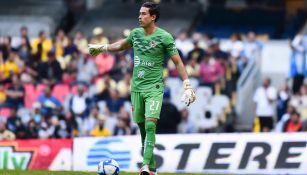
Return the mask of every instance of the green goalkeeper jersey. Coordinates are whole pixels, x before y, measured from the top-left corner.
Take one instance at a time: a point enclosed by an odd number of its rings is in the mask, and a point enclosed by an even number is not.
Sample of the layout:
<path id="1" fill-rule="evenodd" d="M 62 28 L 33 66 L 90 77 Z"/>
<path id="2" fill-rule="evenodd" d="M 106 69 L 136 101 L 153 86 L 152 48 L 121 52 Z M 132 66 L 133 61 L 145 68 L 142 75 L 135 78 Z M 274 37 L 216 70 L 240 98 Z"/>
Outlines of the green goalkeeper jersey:
<path id="1" fill-rule="evenodd" d="M 175 46 L 174 40 L 171 34 L 160 28 L 156 28 L 156 30 L 150 35 L 145 36 L 143 28 L 136 28 L 132 30 L 127 39 L 127 40 L 134 49 L 134 66 L 132 80 L 131 91 L 134 92 L 159 91 L 164 91 L 163 74 L 163 62 L 166 57 L 170 57 L 178 53 L 177 49 Z"/>

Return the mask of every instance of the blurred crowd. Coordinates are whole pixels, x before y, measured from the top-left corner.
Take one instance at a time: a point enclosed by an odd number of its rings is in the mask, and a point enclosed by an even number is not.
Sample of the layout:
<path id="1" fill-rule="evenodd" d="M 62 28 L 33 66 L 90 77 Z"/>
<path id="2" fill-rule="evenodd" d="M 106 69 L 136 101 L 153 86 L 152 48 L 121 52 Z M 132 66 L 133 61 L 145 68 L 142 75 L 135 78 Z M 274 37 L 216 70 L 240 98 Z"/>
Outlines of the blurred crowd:
<path id="1" fill-rule="evenodd" d="M 299 91 L 295 93 L 290 89 L 288 84 L 286 83 L 278 89 L 271 85 L 271 78 L 267 78 L 262 81 L 262 86 L 258 87 L 255 92 L 253 100 L 256 104 L 255 114 L 254 131 L 257 132 L 268 132 L 272 131 L 279 132 L 292 132 L 307 131 L 307 110 L 306 105 L 307 85 L 302 85 Z"/>
<path id="2" fill-rule="evenodd" d="M 93 57 L 88 54 L 87 43 L 93 43 L 107 44 L 128 36 L 130 30 L 123 31 L 122 35 L 115 38 L 105 36 L 103 28 L 99 27 L 94 28 L 90 37 L 86 37 L 80 32 L 76 32 L 72 37 L 59 28 L 54 37 L 49 38 L 44 31 L 39 32 L 37 38 L 29 38 L 27 27 L 21 27 L 19 37 L 4 36 L 0 38 L 0 139 L 55 138 L 64 138 L 90 136 L 129 135 L 138 133 L 137 127 L 132 121 L 130 99 L 130 84 L 133 67 L 133 53 L 132 49 L 117 53 L 106 53 Z M 256 39 L 256 35 L 253 31 L 243 35 L 235 33 L 231 35 L 229 41 L 220 46 L 220 41 L 211 34 L 193 33 L 189 36 L 186 31 L 181 31 L 175 38 L 175 42 L 190 77 L 198 82 L 199 87 L 207 87 L 211 89 L 214 95 L 223 95 L 230 99 L 230 109 L 235 105 L 236 83 L 243 70 L 249 62 L 257 58 L 257 54 L 262 51 L 263 44 Z M 212 128 L 205 128 L 198 125 L 198 121 L 191 121 L 188 110 L 172 103 L 170 89 L 166 86 L 160 121 L 157 128 L 157 133 L 182 133 L 215 132 L 216 125 Z M 179 77 L 173 62 L 166 57 L 164 67 L 164 79 Z M 210 117 L 209 113 L 205 113 L 204 117 Z"/>
<path id="3" fill-rule="evenodd" d="M 290 43 L 290 47 L 292 51 L 290 61 L 291 59 L 290 70 L 290 81 L 284 83 L 279 89 L 273 86 L 269 77 L 263 80 L 262 86 L 257 89 L 254 95 L 254 102 L 256 103 L 254 131 L 259 132 L 266 132 L 270 131 L 283 132 L 290 132 L 307 131 L 307 85 L 304 81 L 307 74 L 306 60 L 307 46 L 307 35 L 305 35 L 300 33 L 292 39 Z"/>

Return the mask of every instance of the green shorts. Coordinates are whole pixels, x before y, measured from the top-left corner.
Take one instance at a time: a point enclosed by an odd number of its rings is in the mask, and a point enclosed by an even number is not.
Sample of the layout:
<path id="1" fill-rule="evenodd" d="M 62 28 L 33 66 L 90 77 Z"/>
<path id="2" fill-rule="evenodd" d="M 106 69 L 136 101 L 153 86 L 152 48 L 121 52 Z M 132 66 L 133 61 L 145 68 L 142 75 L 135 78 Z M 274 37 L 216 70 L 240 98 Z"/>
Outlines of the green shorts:
<path id="1" fill-rule="evenodd" d="M 159 119 L 163 100 L 163 91 L 150 91 L 148 92 L 131 92 L 131 98 L 132 108 L 133 118 L 134 122 L 139 123 L 145 122 L 145 118 L 155 118 Z"/>

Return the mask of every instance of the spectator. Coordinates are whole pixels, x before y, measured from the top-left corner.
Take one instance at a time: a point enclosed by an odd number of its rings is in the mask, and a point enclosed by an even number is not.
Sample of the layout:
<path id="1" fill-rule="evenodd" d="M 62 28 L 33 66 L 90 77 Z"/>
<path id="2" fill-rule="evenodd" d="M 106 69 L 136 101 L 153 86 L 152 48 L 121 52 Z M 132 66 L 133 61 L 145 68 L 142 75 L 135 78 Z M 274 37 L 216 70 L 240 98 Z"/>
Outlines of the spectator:
<path id="1" fill-rule="evenodd" d="M 127 120 L 129 119 L 130 121 L 130 114 L 126 111 L 124 107 L 122 107 L 118 113 L 110 116 L 110 114 L 109 116 L 105 111 L 104 114 L 107 114 L 106 117 L 105 128 L 109 129 L 110 131 L 114 131 L 119 119 L 122 118 L 125 120 L 127 119 Z M 130 127 L 130 123 L 128 126 Z"/>
<path id="2" fill-rule="evenodd" d="M 78 52 L 78 49 L 76 45 L 74 44 L 73 40 L 74 39 L 69 37 L 67 40 L 68 40 L 67 43 L 67 44 L 64 48 L 64 56 L 71 55 L 75 52 Z"/>
<path id="3" fill-rule="evenodd" d="M 296 132 L 301 131 L 302 127 L 302 123 L 300 119 L 300 114 L 296 112 L 294 112 L 290 115 L 290 119 L 285 123 L 283 130 L 285 132 Z"/>
<path id="4" fill-rule="evenodd" d="M 205 40 L 205 38 L 203 34 L 199 32 L 193 32 L 191 36 L 191 38 L 193 42 L 193 43 L 197 42 L 199 47 L 200 48 L 205 50 L 206 48 L 207 50 L 207 44 Z"/>
<path id="5" fill-rule="evenodd" d="M 31 54 L 31 47 L 29 41 L 30 40 L 26 40 L 28 39 L 24 37 L 22 38 L 21 39 L 21 43 L 19 47 L 17 48 L 18 52 L 18 55 L 20 55 L 20 57 L 24 62 L 28 62 L 30 60 Z"/>
<path id="6" fill-rule="evenodd" d="M 77 81 L 79 82 L 83 82 L 89 85 L 92 81 L 93 77 L 95 77 L 98 73 L 97 68 L 93 60 L 93 57 L 88 56 L 82 57 L 84 56 L 80 56 L 77 62 Z"/>
<path id="7" fill-rule="evenodd" d="M 130 56 L 127 56 L 130 54 L 126 54 L 123 52 L 119 52 L 121 53 L 116 54 L 116 61 L 111 71 L 112 75 L 113 78 L 117 81 L 121 79 L 122 79 L 123 76 L 128 73 L 132 70 L 132 66 L 133 60 L 132 62 Z"/>
<path id="8" fill-rule="evenodd" d="M 207 50 L 214 41 L 215 39 L 214 35 L 211 33 L 205 33 L 203 36 L 203 41 L 200 42 L 200 47 Z"/>
<path id="9" fill-rule="evenodd" d="M 38 102 L 34 102 L 32 106 L 33 110 L 31 114 L 31 117 L 38 126 L 41 122 L 42 120 L 42 117 L 43 119 L 41 112 L 40 114 L 41 108 L 41 104 Z"/>
<path id="10" fill-rule="evenodd" d="M 44 91 L 44 94 L 40 95 L 37 99 L 37 103 L 38 101 L 42 107 L 41 109 L 41 113 L 44 115 L 51 115 L 56 114 L 61 111 L 61 102 L 55 97 L 51 95 L 51 89 L 50 87 L 46 87 Z"/>
<path id="11" fill-rule="evenodd" d="M 3 38 L 2 43 L 0 43 L 0 53 L 2 53 L 3 60 L 4 62 L 8 59 L 10 51 L 12 50 L 11 44 L 11 40 L 12 40 L 10 36 L 7 36 Z"/>
<path id="12" fill-rule="evenodd" d="M 262 43 L 256 40 L 256 34 L 253 32 L 249 32 L 247 35 L 246 41 L 243 44 L 243 48 L 240 55 L 241 55 L 238 59 L 237 57 L 237 62 L 238 68 L 240 73 L 242 73 L 244 69 L 251 60 L 253 60 L 257 61 L 259 60 L 255 60 L 260 54 L 261 50 L 263 46 Z"/>
<path id="13" fill-rule="evenodd" d="M 12 77 L 14 75 L 19 75 L 20 71 L 20 69 L 16 61 L 16 57 L 18 56 L 16 52 L 14 51 L 16 50 L 12 50 L 9 52 L 9 56 L 8 58 L 5 62 L 2 69 L 2 75 L 3 73 L 2 78 L 4 79 L 8 79 Z"/>
<path id="14" fill-rule="evenodd" d="M 287 106 L 287 110 L 285 114 L 283 114 L 281 118 L 278 122 L 275 127 L 275 132 L 283 132 L 283 127 L 284 129 L 285 124 L 290 118 L 291 115 L 295 112 L 296 112 L 295 108 L 293 106 L 289 105 Z"/>
<path id="15" fill-rule="evenodd" d="M 68 40 L 69 40 L 67 36 L 66 35 L 65 31 L 63 29 L 59 29 L 57 32 L 57 33 L 54 46 L 56 51 L 55 53 L 56 57 L 56 58 L 63 57 L 64 55 L 64 48 L 67 47 L 67 46 L 69 42 Z"/>
<path id="16" fill-rule="evenodd" d="M 84 37 L 82 32 L 81 31 L 77 31 L 75 34 L 74 39 L 74 43 L 77 47 L 80 52 L 84 54 L 87 54 L 88 52 L 88 47 L 87 45 L 88 43 L 85 37 Z"/>
<path id="17" fill-rule="evenodd" d="M 125 135 L 131 135 L 131 131 L 132 133 L 130 126 L 130 119 L 128 115 L 128 118 L 124 117 L 120 117 L 122 116 L 118 117 L 117 123 L 114 129 L 113 134 L 114 136 Z"/>
<path id="18" fill-rule="evenodd" d="M 20 117 L 18 116 L 17 115 L 17 109 L 15 108 L 11 108 L 11 112 L 9 118 L 7 120 L 6 125 L 9 130 L 15 133 L 16 133 L 17 129 L 21 124 L 22 126 L 22 122 Z"/>
<path id="19" fill-rule="evenodd" d="M 0 83 L 0 108 L 3 106 L 6 100 L 6 94 L 5 89 L 3 85 L 3 84 Z"/>
<path id="20" fill-rule="evenodd" d="M 124 99 L 120 98 L 119 93 L 119 91 L 115 89 L 110 89 L 109 91 L 110 97 L 106 100 L 107 112 L 109 115 L 110 116 L 117 116 L 119 112 L 124 105 Z"/>
<path id="21" fill-rule="evenodd" d="M 98 119 L 98 125 L 91 131 L 90 135 L 95 137 L 102 136 L 111 136 L 112 134 L 110 130 L 106 128 L 105 128 L 104 124 L 105 125 L 106 118 L 104 116 L 100 115 Z"/>
<path id="22" fill-rule="evenodd" d="M 214 90 L 214 85 L 216 81 L 224 75 L 224 71 L 220 63 L 213 58 L 210 57 L 210 55 L 205 55 L 203 58 L 203 60 L 200 65 L 200 79 L 201 85 L 208 86 Z"/>
<path id="23" fill-rule="evenodd" d="M 258 53 L 259 55 L 263 47 L 263 44 L 259 41 L 256 38 L 256 33 L 252 31 L 251 31 L 249 32 L 248 32 L 246 40 L 243 45 L 243 52 L 244 58 L 245 56 L 248 60 L 255 59 Z"/>
<path id="24" fill-rule="evenodd" d="M 188 53 L 187 60 L 184 61 L 189 61 L 193 59 L 196 60 L 197 63 L 199 63 L 202 59 L 205 54 L 205 51 L 203 49 L 199 47 L 198 42 L 194 41 L 193 44 L 194 48 L 189 52 Z"/>
<path id="25" fill-rule="evenodd" d="M 38 38 L 34 39 L 34 40 L 31 45 L 32 50 L 32 54 L 34 54 L 36 58 L 37 61 L 40 60 L 43 62 L 46 62 L 48 59 L 48 54 L 52 47 L 52 43 L 50 39 L 48 39 L 46 34 L 45 31 L 40 31 L 39 34 Z"/>
<path id="26" fill-rule="evenodd" d="M 195 126 L 193 122 L 189 117 L 189 113 L 188 109 L 185 108 L 181 110 L 180 113 L 181 118 L 180 123 L 179 123 L 177 128 L 178 132 L 179 133 L 183 134 L 192 133 L 196 132 Z"/>
<path id="27" fill-rule="evenodd" d="M 52 135 L 54 131 L 51 129 L 50 130 L 50 126 L 48 126 L 47 122 L 42 122 L 39 129 L 38 134 L 38 135 L 40 139 L 46 139 L 51 138 Z"/>
<path id="28" fill-rule="evenodd" d="M 54 116 L 55 117 L 50 117 L 48 122 L 49 126 L 48 124 L 48 129 L 50 134 L 50 138 L 67 138 L 68 132 L 67 134 L 66 127 L 66 126 L 65 121 L 61 120 L 64 121 L 61 123 L 64 123 L 64 127 L 65 127 L 63 130 L 62 129 L 60 125 L 59 120 L 58 118 Z M 63 132 L 65 133 L 63 135 Z M 63 131 L 62 133 L 61 131 Z"/>
<path id="29" fill-rule="evenodd" d="M 200 70 L 200 65 L 198 64 L 196 59 L 193 59 L 189 60 L 186 66 L 186 70 L 189 77 L 199 78 Z"/>
<path id="30" fill-rule="evenodd" d="M 130 95 L 131 81 L 131 75 L 130 73 L 126 73 L 124 76 L 124 78 L 118 82 L 117 87 L 117 89 L 119 93 L 120 98 L 127 99 L 129 99 Z"/>
<path id="31" fill-rule="evenodd" d="M 273 117 L 275 112 L 274 103 L 276 101 L 277 95 L 276 89 L 272 86 L 271 85 L 271 79 L 267 78 L 263 80 L 263 83 L 261 87 L 257 88 L 257 89 L 254 95 L 253 100 L 256 104 L 256 111 L 255 113 L 256 117 L 255 122 L 254 131 L 267 132 L 272 130 L 274 123 Z"/>
<path id="32" fill-rule="evenodd" d="M 305 85 L 304 85 L 300 87 L 300 89 L 299 93 L 292 95 L 290 100 L 290 104 L 295 107 L 297 112 L 301 114 L 302 119 L 306 119 L 307 117 L 306 111 L 307 105 L 307 86 Z"/>
<path id="33" fill-rule="evenodd" d="M 304 63 L 306 62 L 307 40 L 307 35 L 304 35 L 298 34 L 292 41 L 290 44 L 292 50 L 291 59 L 290 72 L 290 76 L 293 78 L 292 91 L 295 94 L 299 92 L 299 90 L 303 83 L 304 78 L 307 72 L 306 67 Z"/>
<path id="34" fill-rule="evenodd" d="M 52 51 L 51 50 L 48 54 L 48 61 L 46 62 L 42 62 L 38 67 L 39 71 L 38 69 L 39 78 L 43 83 L 48 84 L 53 84 L 59 82 L 61 82 L 62 78 L 62 74 L 63 72 L 59 63 L 56 59 L 55 57 L 55 53 Z"/>
<path id="35" fill-rule="evenodd" d="M 78 85 L 77 94 L 72 96 L 70 100 L 69 107 L 72 113 L 76 116 L 82 117 L 83 118 L 88 116 L 89 114 L 90 100 L 85 93 L 85 87 L 82 85 Z"/>
<path id="36" fill-rule="evenodd" d="M 17 77 L 16 75 L 12 77 L 12 86 L 7 89 L 6 91 L 6 95 L 7 99 L 6 102 L 7 106 L 14 108 L 19 108 L 24 106 L 24 98 L 25 92 L 24 88 L 21 84 L 18 75 Z"/>
<path id="37" fill-rule="evenodd" d="M 27 44 L 27 40 L 24 38 L 22 38 L 21 41 L 21 43 L 19 47 L 17 49 L 16 47 L 19 56 L 21 57 L 21 60 L 25 61 L 23 62 L 28 62 L 31 56 L 31 46 L 28 46 Z"/>
<path id="38" fill-rule="evenodd" d="M 15 133 L 17 138 L 25 138 L 26 134 L 26 129 L 22 122 L 21 118 L 17 115 L 17 108 L 11 108 L 11 114 L 7 120 L 7 128 L 14 133 Z"/>
<path id="39" fill-rule="evenodd" d="M 278 93 L 277 98 L 277 122 L 279 121 L 286 112 L 287 110 L 288 103 L 290 99 L 290 94 L 289 89 L 287 84 L 286 84 L 282 86 Z"/>
<path id="40" fill-rule="evenodd" d="M 230 55 L 226 52 L 221 50 L 220 48 L 220 44 L 218 40 L 216 39 L 212 39 L 214 40 L 211 40 L 208 46 L 207 53 L 212 55 L 215 59 L 220 60 L 228 60 L 229 56 Z"/>
<path id="41" fill-rule="evenodd" d="M 30 139 L 34 139 L 38 138 L 38 127 L 35 121 L 33 119 L 28 122 L 28 126 L 26 132 L 26 138 Z"/>
<path id="42" fill-rule="evenodd" d="M 101 114 L 99 112 L 99 107 L 95 105 L 95 106 L 92 107 L 91 110 L 89 117 L 85 118 L 82 120 L 80 125 L 81 127 L 81 131 L 80 135 L 83 136 L 89 136 L 91 131 L 95 128 L 96 125 L 98 125 L 97 120 L 98 122 L 98 119 Z"/>
<path id="43" fill-rule="evenodd" d="M 15 140 L 16 137 L 14 133 L 6 128 L 6 126 L 4 122 L 2 121 L 0 121 L 0 140 Z"/>
<path id="44" fill-rule="evenodd" d="M 229 53 L 232 58 L 238 59 L 240 57 L 241 53 L 243 50 L 243 44 L 242 39 L 239 33 L 233 33 L 230 38 L 230 40 L 226 45 L 225 47 L 227 52 Z"/>
<path id="45" fill-rule="evenodd" d="M 175 41 L 175 44 L 178 50 L 179 49 L 182 53 L 182 57 L 183 55 L 182 59 L 185 60 L 186 60 L 187 57 L 189 52 L 193 49 L 193 45 L 192 41 L 188 38 L 188 35 L 186 31 L 181 31 Z"/>
<path id="46" fill-rule="evenodd" d="M 95 57 L 95 63 L 96 63 L 99 75 L 103 75 L 109 73 L 113 66 L 114 66 L 115 60 L 114 56 L 112 54 L 106 53 L 102 53 L 104 54 L 99 54 L 99 55 Z"/>
<path id="47" fill-rule="evenodd" d="M 23 43 L 24 42 L 26 47 L 31 49 L 31 45 L 30 40 L 28 34 L 28 28 L 26 26 L 22 26 L 20 29 L 20 36 L 15 38 L 13 38 L 12 43 L 13 44 L 11 44 L 13 48 L 20 48 L 20 47 Z"/>
<path id="48" fill-rule="evenodd" d="M 93 36 L 92 41 L 89 43 L 100 44 L 108 44 L 109 42 L 108 38 L 103 35 L 103 31 L 104 32 L 103 28 L 99 27 L 95 27 L 97 28 L 94 28 L 92 32 Z"/>
<path id="49" fill-rule="evenodd" d="M 79 126 L 75 115 L 74 114 L 70 112 L 66 112 L 64 118 L 64 120 L 60 120 L 60 128 L 62 131 L 61 137 L 63 138 L 74 137 L 79 135 L 79 128 L 82 126 Z M 66 129 L 67 134 L 62 132 L 65 132 Z"/>
<path id="50" fill-rule="evenodd" d="M 108 100 L 106 99 L 110 98 L 109 96 L 109 89 L 116 89 L 117 85 L 117 83 L 113 80 L 109 74 L 105 74 L 102 79 L 98 79 L 96 82 L 96 86 L 97 94 L 95 98 L 95 101 Z"/>

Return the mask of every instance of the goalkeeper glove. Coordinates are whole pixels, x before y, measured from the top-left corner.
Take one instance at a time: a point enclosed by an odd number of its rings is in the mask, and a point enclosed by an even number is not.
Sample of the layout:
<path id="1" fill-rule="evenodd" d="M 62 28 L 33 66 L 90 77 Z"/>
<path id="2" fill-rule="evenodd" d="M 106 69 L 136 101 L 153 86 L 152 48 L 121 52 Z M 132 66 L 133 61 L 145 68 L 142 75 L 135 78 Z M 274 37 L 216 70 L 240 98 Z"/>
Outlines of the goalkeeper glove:
<path id="1" fill-rule="evenodd" d="M 188 106 L 196 100 L 196 96 L 194 90 L 193 90 L 189 80 L 187 79 L 183 81 L 184 93 L 181 99 L 182 102 L 184 102 L 184 104 Z"/>
<path id="2" fill-rule="evenodd" d="M 96 56 L 101 53 L 107 52 L 108 50 L 108 45 L 106 44 L 88 44 L 89 51 L 90 55 L 95 56 Z"/>

